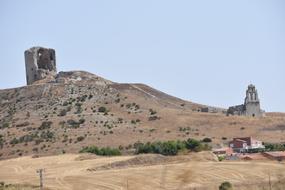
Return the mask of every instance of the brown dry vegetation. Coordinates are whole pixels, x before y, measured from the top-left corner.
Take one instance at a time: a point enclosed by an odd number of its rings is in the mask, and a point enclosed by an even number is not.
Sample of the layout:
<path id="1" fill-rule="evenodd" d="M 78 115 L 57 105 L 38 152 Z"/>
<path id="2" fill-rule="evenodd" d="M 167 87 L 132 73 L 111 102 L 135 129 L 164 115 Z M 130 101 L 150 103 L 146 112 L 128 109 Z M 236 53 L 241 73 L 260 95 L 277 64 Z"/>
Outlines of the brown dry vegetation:
<path id="1" fill-rule="evenodd" d="M 34 154 L 41 155 L 49 155 L 65 153 L 77 153 L 83 147 L 89 145 L 119 147 L 123 148 L 123 152 L 129 152 L 133 144 L 138 141 L 144 142 L 162 140 L 183 140 L 189 138 L 201 139 L 208 137 L 212 139 L 212 146 L 227 144 L 232 137 L 241 136 L 252 136 L 266 142 L 285 142 L 284 128 L 285 120 L 285 114 L 279 113 L 269 113 L 263 118 L 253 118 L 232 116 L 228 117 L 219 109 L 219 113 L 199 113 L 203 105 L 185 101 L 168 95 L 142 84 L 122 84 L 114 83 L 92 74 L 84 72 L 67 72 L 58 74 L 57 83 L 50 83 L 38 82 L 34 85 L 12 89 L 0 90 L 0 158 L 8 158 Z M 102 107 L 107 109 L 100 109 Z"/>

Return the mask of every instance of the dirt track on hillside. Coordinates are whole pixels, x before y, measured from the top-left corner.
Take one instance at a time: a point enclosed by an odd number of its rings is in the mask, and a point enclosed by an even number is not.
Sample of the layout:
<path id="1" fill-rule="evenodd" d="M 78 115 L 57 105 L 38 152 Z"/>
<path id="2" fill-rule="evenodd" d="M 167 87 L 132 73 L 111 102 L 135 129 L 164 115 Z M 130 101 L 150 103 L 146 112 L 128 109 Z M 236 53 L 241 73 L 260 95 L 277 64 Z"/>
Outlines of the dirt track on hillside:
<path id="1" fill-rule="evenodd" d="M 140 165 L 136 166 L 133 162 L 131 167 L 117 168 L 109 168 L 105 170 L 96 171 L 88 170 L 90 169 L 118 162 L 126 161 L 135 157 L 133 156 L 126 156 L 106 158 L 104 157 L 95 157 L 78 161 L 79 155 L 65 155 L 37 158 L 26 157 L 8 160 L 0 161 L 0 181 L 16 184 L 14 183 L 38 185 L 38 177 L 35 169 L 41 168 L 45 168 L 44 177 L 44 184 L 51 189 L 64 190 L 92 190 L 96 189 L 109 190 L 122 190 L 126 189 L 133 190 L 166 189 L 172 190 L 193 189 L 218 189 L 218 185 L 224 181 L 229 181 L 238 186 L 238 189 L 246 189 L 245 184 L 268 184 L 269 174 L 273 183 L 285 176 L 284 171 L 285 167 L 284 163 L 270 162 L 226 162 L 204 161 L 187 161 L 172 163 L 164 163 L 152 165 Z M 255 185 L 250 189 L 258 189 L 259 186 Z"/>

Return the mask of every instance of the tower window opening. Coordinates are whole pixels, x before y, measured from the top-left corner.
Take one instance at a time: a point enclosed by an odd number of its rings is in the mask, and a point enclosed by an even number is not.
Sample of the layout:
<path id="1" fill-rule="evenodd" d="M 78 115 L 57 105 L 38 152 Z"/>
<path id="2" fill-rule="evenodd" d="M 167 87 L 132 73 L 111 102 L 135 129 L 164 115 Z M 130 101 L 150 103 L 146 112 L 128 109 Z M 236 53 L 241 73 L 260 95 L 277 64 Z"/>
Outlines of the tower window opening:
<path id="1" fill-rule="evenodd" d="M 54 59 L 53 54 L 50 54 L 50 60 L 53 61 Z"/>

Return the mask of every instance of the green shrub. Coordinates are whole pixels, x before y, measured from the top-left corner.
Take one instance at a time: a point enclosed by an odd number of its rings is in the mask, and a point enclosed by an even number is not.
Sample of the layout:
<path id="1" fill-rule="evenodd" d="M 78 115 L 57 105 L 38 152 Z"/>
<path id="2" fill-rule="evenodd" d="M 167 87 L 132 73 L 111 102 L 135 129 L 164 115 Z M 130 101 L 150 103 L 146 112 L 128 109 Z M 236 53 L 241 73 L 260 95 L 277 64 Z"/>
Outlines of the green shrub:
<path id="1" fill-rule="evenodd" d="M 183 142 L 179 141 L 169 141 L 165 142 L 155 142 L 151 143 L 149 142 L 145 144 L 142 143 L 134 145 L 136 148 L 136 154 L 147 153 L 152 153 L 166 155 L 177 155 L 178 151 L 185 149 L 185 145 Z"/>
<path id="2" fill-rule="evenodd" d="M 218 159 L 221 163 L 221 161 L 225 160 L 225 157 L 223 156 L 218 156 Z"/>
<path id="3" fill-rule="evenodd" d="M 285 151 L 285 144 L 277 144 L 269 143 L 265 143 L 265 149 L 268 151 Z"/>
<path id="4" fill-rule="evenodd" d="M 50 121 L 44 121 L 45 122 L 42 122 L 41 126 L 37 129 L 41 130 L 45 130 L 51 128 L 52 122 Z"/>
<path id="5" fill-rule="evenodd" d="M 80 137 L 77 137 L 77 141 L 80 142 L 84 140 L 86 138 L 82 136 L 78 136 Z"/>
<path id="6" fill-rule="evenodd" d="M 233 188 L 231 183 L 229 182 L 224 182 L 219 186 L 219 190 L 232 190 Z"/>
<path id="7" fill-rule="evenodd" d="M 210 138 L 204 138 L 202 141 L 206 143 L 208 143 L 212 142 L 212 139 Z"/>
<path id="8" fill-rule="evenodd" d="M 196 152 L 208 150 L 211 150 L 211 148 L 208 144 L 204 144 L 197 140 L 193 139 L 189 139 L 185 141 L 175 141 L 157 142 L 139 143 L 135 143 L 134 146 L 136 150 L 136 154 L 147 153 L 161 154 L 164 155 L 168 156 L 177 155 L 179 151 L 182 151 L 187 149 L 191 151 L 196 151 Z"/>
<path id="9" fill-rule="evenodd" d="M 98 110 L 98 112 L 102 113 L 106 113 L 107 112 L 107 108 L 105 107 L 99 107 Z"/>
<path id="10" fill-rule="evenodd" d="M 85 123 L 85 119 L 83 118 L 82 117 L 79 121 L 79 124 L 84 124 Z"/>
<path id="11" fill-rule="evenodd" d="M 13 138 L 10 142 L 11 145 L 14 145 L 19 143 L 19 140 L 17 138 Z"/>
<path id="12" fill-rule="evenodd" d="M 53 132 L 49 131 L 43 131 L 40 136 L 40 138 L 48 140 L 51 139 L 53 139 L 55 135 L 54 134 Z"/>
<path id="13" fill-rule="evenodd" d="M 95 146 L 91 146 L 89 147 L 85 147 L 79 152 L 82 153 L 90 153 L 103 156 L 116 156 L 121 155 L 121 153 L 119 149 L 115 148 L 111 148 L 107 147 L 103 148 L 99 148 Z"/>
<path id="14" fill-rule="evenodd" d="M 75 129 L 80 127 L 80 124 L 83 124 L 85 121 L 85 119 L 81 119 L 78 121 L 74 121 L 73 119 L 69 119 L 67 122 L 69 128 L 75 128 Z"/>
<path id="15" fill-rule="evenodd" d="M 194 150 L 201 144 L 200 141 L 193 139 L 189 139 L 185 142 L 187 149 L 192 150 Z"/>
<path id="16" fill-rule="evenodd" d="M 58 116 L 62 116 L 60 117 L 65 116 L 66 116 L 67 112 L 67 110 L 66 109 L 62 109 L 58 115 Z"/>
<path id="17" fill-rule="evenodd" d="M 156 116 L 151 116 L 149 117 L 149 121 L 154 121 L 160 119 L 159 117 L 155 115 Z"/>
<path id="18" fill-rule="evenodd" d="M 81 106 L 76 106 L 76 110 L 75 114 L 79 114 L 82 113 L 83 110 Z"/>
<path id="19" fill-rule="evenodd" d="M 9 123 L 5 123 L 1 126 L 0 124 L 0 129 L 4 129 L 9 127 Z"/>

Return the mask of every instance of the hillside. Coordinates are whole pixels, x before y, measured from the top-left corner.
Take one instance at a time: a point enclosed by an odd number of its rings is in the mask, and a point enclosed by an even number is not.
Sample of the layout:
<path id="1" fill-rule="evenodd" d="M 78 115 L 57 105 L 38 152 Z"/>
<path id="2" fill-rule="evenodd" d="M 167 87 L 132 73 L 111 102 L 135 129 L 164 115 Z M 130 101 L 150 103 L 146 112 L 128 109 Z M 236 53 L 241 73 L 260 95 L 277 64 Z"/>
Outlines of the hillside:
<path id="1" fill-rule="evenodd" d="M 222 112 L 226 111 L 219 108 L 209 107 L 214 113 L 200 112 L 207 106 L 182 100 L 166 94 L 143 84 L 122 84 L 113 82 L 87 72 L 79 71 L 61 72 L 56 76 L 55 81 L 43 80 L 38 81 L 31 85 L 19 88 L 0 90 L 0 159 L 28 155 L 48 155 L 64 153 L 76 153 L 84 146 L 90 145 L 119 147 L 128 152 L 136 141 L 146 142 L 150 141 L 193 138 L 198 139 L 208 137 L 213 139 L 212 146 L 219 146 L 227 143 L 233 136 L 253 136 L 267 142 L 285 142 L 285 137 L 283 133 L 285 129 L 285 114 L 279 113 L 269 113 L 263 118 L 253 118 L 233 116 L 228 117 Z"/>

